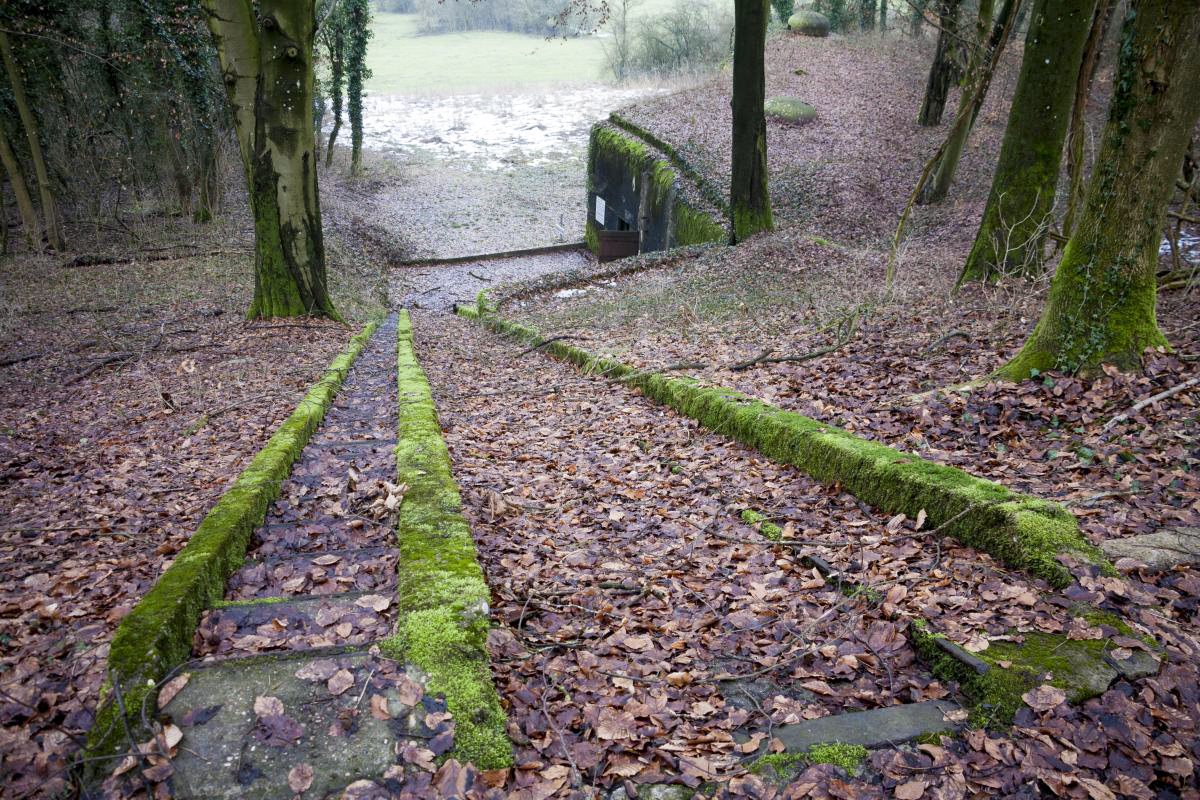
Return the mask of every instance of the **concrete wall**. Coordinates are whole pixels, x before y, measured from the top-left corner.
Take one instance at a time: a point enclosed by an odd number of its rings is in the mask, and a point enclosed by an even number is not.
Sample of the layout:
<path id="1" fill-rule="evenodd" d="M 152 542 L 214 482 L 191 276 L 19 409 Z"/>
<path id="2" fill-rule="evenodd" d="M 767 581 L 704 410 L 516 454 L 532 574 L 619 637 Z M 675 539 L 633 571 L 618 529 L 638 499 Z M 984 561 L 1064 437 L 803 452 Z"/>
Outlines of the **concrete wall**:
<path id="1" fill-rule="evenodd" d="M 603 121 L 593 127 L 589 147 L 588 172 L 588 220 L 585 238 L 595 252 L 597 229 L 620 230 L 623 223 L 640 234 L 639 252 L 660 251 L 684 245 L 728 240 L 725 222 L 714 214 L 698 210 L 689 203 L 681 190 L 680 177 L 670 163 L 640 139 Z M 602 201 L 602 214 L 597 215 L 598 200 Z"/>

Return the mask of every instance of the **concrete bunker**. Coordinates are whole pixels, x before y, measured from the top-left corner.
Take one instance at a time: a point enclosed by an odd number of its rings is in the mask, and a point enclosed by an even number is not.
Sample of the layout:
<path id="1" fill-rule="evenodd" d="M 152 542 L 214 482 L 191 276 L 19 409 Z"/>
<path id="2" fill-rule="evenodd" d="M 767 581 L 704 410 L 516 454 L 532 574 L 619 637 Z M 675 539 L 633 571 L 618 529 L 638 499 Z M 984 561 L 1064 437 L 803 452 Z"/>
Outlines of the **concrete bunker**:
<path id="1" fill-rule="evenodd" d="M 688 197 L 699 193 L 694 190 L 689 193 L 688 187 L 668 159 L 644 141 L 610 123 L 602 122 L 593 127 L 589 147 L 588 172 L 588 200 L 585 238 L 590 249 L 603 261 L 697 243 L 728 241 L 728 231 L 718 212 L 699 210 L 699 202 Z"/>

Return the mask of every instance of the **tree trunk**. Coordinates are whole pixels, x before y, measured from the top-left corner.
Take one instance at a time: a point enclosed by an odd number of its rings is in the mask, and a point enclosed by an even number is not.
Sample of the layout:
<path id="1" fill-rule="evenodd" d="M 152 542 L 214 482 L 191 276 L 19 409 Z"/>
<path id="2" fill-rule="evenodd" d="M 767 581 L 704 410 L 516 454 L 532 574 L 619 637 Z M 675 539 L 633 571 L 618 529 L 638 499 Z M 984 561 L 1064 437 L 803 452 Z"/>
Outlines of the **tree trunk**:
<path id="1" fill-rule="evenodd" d="M 997 372 L 999 376 L 1020 380 L 1045 369 L 1090 373 L 1106 362 L 1126 371 L 1140 368 L 1144 348 L 1167 345 L 1155 317 L 1157 256 L 1167 205 L 1174 189 L 1180 163 L 1200 113 L 1200 0 L 1131 0 L 1123 34 L 1109 116 L 1079 222 L 1067 245 L 1052 284 L 1049 299 L 1038 324 L 1019 354 Z"/>
<path id="2" fill-rule="evenodd" d="M 879 0 L 879 28 L 882 34 L 887 31 L 887 6 L 888 0 Z"/>
<path id="3" fill-rule="evenodd" d="M 325 163 L 326 169 L 331 166 L 334 153 L 334 146 L 342 123 L 343 105 L 344 64 L 343 58 L 344 44 L 340 29 L 329 34 L 332 38 L 327 48 L 330 61 L 330 89 L 332 117 L 332 126 L 327 145 Z"/>
<path id="4" fill-rule="evenodd" d="M 340 319 L 328 295 L 315 163 L 315 138 L 310 116 L 313 85 L 312 54 L 315 19 L 313 1 L 291 2 L 284 0 L 259 0 L 256 11 L 250 0 L 203 0 L 232 108 L 255 224 L 255 293 L 248 318 L 270 318 L 311 314 Z"/>
<path id="5" fill-rule="evenodd" d="M 370 36 L 370 8 L 368 0 L 349 0 L 347 26 L 348 30 L 347 57 L 346 69 L 347 75 L 348 115 L 351 129 L 352 149 L 350 174 L 355 177 L 361 173 L 362 127 L 362 105 L 363 83 L 368 74 L 366 63 L 367 42 Z"/>
<path id="6" fill-rule="evenodd" d="M 938 125 L 942 117 L 949 89 L 961 77 L 961 45 L 957 38 L 958 22 L 962 0 L 938 0 L 937 10 L 940 28 L 935 55 L 930 68 L 924 100 L 918 118 L 919 125 L 930 127 Z M 915 18 L 920 19 L 919 13 Z"/>
<path id="7" fill-rule="evenodd" d="M 921 34 L 923 24 L 925 20 L 924 13 L 927 4 L 925 0 L 911 0 L 909 12 L 910 35 L 915 38 Z"/>
<path id="8" fill-rule="evenodd" d="M 862 30 L 874 30 L 875 26 L 876 12 L 876 0 L 860 0 L 861 4 L 860 9 L 860 26 Z"/>
<path id="9" fill-rule="evenodd" d="M 0 53 L 9 79 L 15 105 L 29 145 L 31 159 L 38 186 L 46 239 L 52 249 L 60 251 L 64 248 L 64 241 L 46 164 L 41 147 L 37 123 L 27 98 L 22 77 L 5 31 L 0 30 Z"/>
<path id="10" fill-rule="evenodd" d="M 40 223 L 26 182 L 18 160 L 9 143 L 6 131 L 0 130 L 0 161 L 8 175 L 17 204 L 25 235 L 31 247 L 41 249 L 41 236 Z"/>
<path id="11" fill-rule="evenodd" d="M 1069 237 L 1073 229 L 1075 216 L 1082 198 L 1085 184 L 1083 179 L 1084 167 L 1085 112 L 1092 82 L 1099 64 L 1104 44 L 1118 0 L 1099 0 L 1096 10 L 1077 80 L 1067 144 L 1067 167 L 1069 184 L 1067 206 L 1062 227 L 1062 235 Z"/>
<path id="12" fill-rule="evenodd" d="M 991 21 L 994 0 L 980 0 L 976 40 L 979 44 L 970 60 L 956 116 L 941 155 L 917 200 L 918 204 L 930 204 L 944 199 L 952 182 L 978 113 L 986 97 L 999 57 L 1003 50 L 1012 24 L 1012 13 L 1021 0 L 1006 0 L 990 36 L 985 42 L 985 36 Z"/>
<path id="13" fill-rule="evenodd" d="M 765 90 L 765 40 L 769 9 L 768 0 L 735 0 L 735 22 L 733 66 L 731 211 L 733 231 L 732 239 L 735 243 L 761 231 L 773 229 L 773 224 L 768 185 L 766 127 L 764 112 Z"/>
<path id="14" fill-rule="evenodd" d="M 1043 246 L 1054 202 L 1064 142 L 1087 39 L 1092 26 L 1098 0 L 1035 0 L 1020 72 L 991 189 L 975 241 L 957 283 L 975 280 L 995 281 L 1001 274 L 1033 275 L 1041 271 Z"/>

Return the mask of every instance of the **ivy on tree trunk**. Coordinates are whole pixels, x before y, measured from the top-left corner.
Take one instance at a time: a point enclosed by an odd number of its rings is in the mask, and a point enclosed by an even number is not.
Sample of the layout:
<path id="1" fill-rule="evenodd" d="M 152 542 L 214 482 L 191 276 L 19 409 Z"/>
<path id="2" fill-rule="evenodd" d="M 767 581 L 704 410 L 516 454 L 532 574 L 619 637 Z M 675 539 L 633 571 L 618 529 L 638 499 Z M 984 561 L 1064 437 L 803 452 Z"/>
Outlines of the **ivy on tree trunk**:
<path id="1" fill-rule="evenodd" d="M 346 0 L 347 30 L 347 52 L 346 59 L 348 110 L 351 132 L 352 149 L 350 174 L 356 176 L 361 173 L 362 125 L 362 98 L 364 82 L 371 75 L 366 66 L 367 43 L 371 35 L 369 27 L 371 15 L 369 0 Z"/>
<path id="2" fill-rule="evenodd" d="M 1043 246 L 1055 197 L 1063 149 L 1081 64 L 1097 4 L 1096 0 L 1035 0 L 1020 72 L 991 189 L 975 242 L 959 277 L 959 284 L 972 280 L 991 281 L 1003 274 L 1035 274 L 1041 271 Z"/>
<path id="3" fill-rule="evenodd" d="M 925 93 L 918 119 L 920 125 L 930 127 L 938 125 L 942 117 L 949 89 L 961 76 L 961 57 L 962 48 L 957 29 L 962 0 L 938 0 L 937 10 L 940 28 L 934 58 L 931 64 Z M 914 11 L 915 28 L 922 16 Z"/>
<path id="4" fill-rule="evenodd" d="M 340 319 L 328 294 L 316 172 L 315 133 L 312 123 L 314 8 L 313 0 L 203 0 L 232 109 L 240 152 L 245 171 L 255 225 L 255 295 L 248 313 L 249 318 L 289 317 L 310 314 Z"/>
<path id="5" fill-rule="evenodd" d="M 1082 212 L 1053 279 L 1049 299 L 1036 328 L 1017 356 L 997 372 L 1000 376 L 1020 380 L 1047 369 L 1087 373 L 1107 363 L 1124 370 L 1139 369 L 1144 348 L 1167 344 L 1155 318 L 1158 249 L 1167 207 L 1189 139 L 1200 115 L 1200 0 L 1131 0 L 1123 29 L 1110 112 Z"/>
<path id="6" fill-rule="evenodd" d="M 765 40 L 769 11 L 768 0 L 735 0 L 735 18 L 732 111 L 732 167 L 730 203 L 734 242 L 740 241 L 758 232 L 773 229 L 773 222 L 768 187 L 766 127 L 764 112 L 765 92 Z"/>

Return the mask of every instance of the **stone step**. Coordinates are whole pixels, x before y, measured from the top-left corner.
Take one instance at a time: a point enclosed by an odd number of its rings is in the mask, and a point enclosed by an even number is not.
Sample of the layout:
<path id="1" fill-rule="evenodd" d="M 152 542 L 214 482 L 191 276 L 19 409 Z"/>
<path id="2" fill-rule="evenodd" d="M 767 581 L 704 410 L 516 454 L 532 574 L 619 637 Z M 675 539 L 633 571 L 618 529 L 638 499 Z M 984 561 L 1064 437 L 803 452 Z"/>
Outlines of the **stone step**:
<path id="1" fill-rule="evenodd" d="M 420 748 L 423 759 L 442 753 L 452 741 L 452 723 L 444 713 L 444 702 L 425 695 L 420 675 L 406 671 L 404 664 L 365 652 L 328 656 L 305 654 L 231 660 L 212 665 L 190 665 L 186 684 L 162 710 L 184 734 L 173 762 L 172 796 L 178 798 L 276 798 L 336 796 L 349 784 L 362 779 L 403 782 L 405 756 Z"/>
<path id="2" fill-rule="evenodd" d="M 264 652 L 301 650 L 338 645 L 364 645 L 386 637 L 391 633 L 396 612 L 389 594 L 350 593 L 325 597 L 305 597 L 272 602 L 252 602 L 228 605 L 205 611 L 198 627 L 194 650 L 196 656 L 256 655 Z M 384 597 L 389 600 L 388 606 L 379 612 L 370 607 L 370 598 Z"/>
<path id="3" fill-rule="evenodd" d="M 1161 529 L 1152 533 L 1102 542 L 1101 547 L 1107 556 L 1114 561 L 1125 558 L 1144 563 L 1154 570 L 1165 570 L 1180 565 L 1200 562 L 1200 528 L 1190 527 Z"/>
<path id="4" fill-rule="evenodd" d="M 775 727 L 773 735 L 782 741 L 788 752 L 802 753 L 819 744 L 836 743 L 860 745 L 869 749 L 905 742 L 925 735 L 952 732 L 966 719 L 966 712 L 956 704 L 942 699 L 829 716 L 803 722 Z"/>
<path id="5" fill-rule="evenodd" d="M 352 592 L 377 592 L 391 596 L 396 585 L 396 570 L 398 555 L 393 548 L 372 547 L 355 550 L 325 551 L 301 554 L 289 554 L 256 561 L 250 560 L 227 581 L 226 599 L 234 601 L 273 597 L 290 597 L 302 595 L 327 596 Z"/>
<path id="6" fill-rule="evenodd" d="M 252 554 L 259 559 L 280 556 L 291 553 L 314 553 L 335 552 L 391 544 L 394 540 L 394 529 L 385 521 L 369 522 L 355 518 L 325 516 L 321 515 L 301 521 L 271 523 L 261 527 L 255 532 L 252 544 Z"/>

